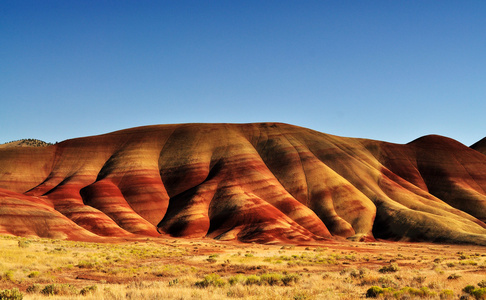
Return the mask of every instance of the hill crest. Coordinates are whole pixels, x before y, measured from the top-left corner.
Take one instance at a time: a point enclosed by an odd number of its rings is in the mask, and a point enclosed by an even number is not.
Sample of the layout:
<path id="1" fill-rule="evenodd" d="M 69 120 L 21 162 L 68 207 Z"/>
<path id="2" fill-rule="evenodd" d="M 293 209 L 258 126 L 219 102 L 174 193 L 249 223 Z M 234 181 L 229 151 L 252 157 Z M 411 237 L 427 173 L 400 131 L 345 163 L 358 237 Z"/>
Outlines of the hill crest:
<path id="1" fill-rule="evenodd" d="M 5 143 L 4 144 L 0 144 L 0 148 L 20 147 L 44 147 L 52 145 L 52 143 L 45 142 L 41 140 L 29 138 L 30 139 L 22 139 Z"/>

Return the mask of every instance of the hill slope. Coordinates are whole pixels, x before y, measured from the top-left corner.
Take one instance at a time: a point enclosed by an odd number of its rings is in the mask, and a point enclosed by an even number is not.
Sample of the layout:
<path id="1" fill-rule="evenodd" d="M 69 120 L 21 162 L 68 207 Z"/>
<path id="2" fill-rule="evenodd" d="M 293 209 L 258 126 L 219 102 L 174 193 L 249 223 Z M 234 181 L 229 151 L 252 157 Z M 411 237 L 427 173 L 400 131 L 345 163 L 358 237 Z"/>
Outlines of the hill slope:
<path id="1" fill-rule="evenodd" d="M 0 233 L 86 240 L 102 237 L 157 236 L 161 234 L 183 237 L 208 237 L 226 240 L 252 241 L 265 243 L 318 241 L 339 237 L 357 239 L 381 239 L 486 244 L 486 156 L 453 140 L 438 136 L 427 136 L 404 145 L 368 140 L 338 137 L 286 124 L 260 123 L 256 124 L 193 124 L 149 126 L 124 130 L 103 135 L 69 140 L 48 147 L 0 149 Z"/>

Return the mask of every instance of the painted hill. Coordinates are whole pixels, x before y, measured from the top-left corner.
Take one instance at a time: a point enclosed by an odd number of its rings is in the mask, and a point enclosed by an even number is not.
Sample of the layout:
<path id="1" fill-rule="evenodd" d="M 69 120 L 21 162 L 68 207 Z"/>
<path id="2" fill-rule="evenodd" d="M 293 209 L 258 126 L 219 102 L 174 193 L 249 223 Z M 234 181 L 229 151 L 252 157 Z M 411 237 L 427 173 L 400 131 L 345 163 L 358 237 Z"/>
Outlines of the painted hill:
<path id="1" fill-rule="evenodd" d="M 264 243 L 320 241 L 341 237 L 359 240 L 382 239 L 455 243 L 486 244 L 486 156 L 451 139 L 439 136 L 425 136 L 405 145 L 370 140 L 338 137 L 291 125 L 276 123 L 252 124 L 193 124 L 149 126 L 124 130 L 103 135 L 68 140 L 51 146 L 38 148 L 0 148 L 0 233 L 5 234 L 87 240 L 110 237 L 153 236 L 202 237 Z"/>

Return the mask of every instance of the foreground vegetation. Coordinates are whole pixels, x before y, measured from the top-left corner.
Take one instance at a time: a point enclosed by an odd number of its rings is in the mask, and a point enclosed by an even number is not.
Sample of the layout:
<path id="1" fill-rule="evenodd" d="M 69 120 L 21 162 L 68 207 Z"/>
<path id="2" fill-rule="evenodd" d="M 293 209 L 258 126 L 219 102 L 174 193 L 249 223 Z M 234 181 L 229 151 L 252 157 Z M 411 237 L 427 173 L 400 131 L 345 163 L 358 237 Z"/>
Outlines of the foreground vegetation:
<path id="1" fill-rule="evenodd" d="M 486 252 L 484 247 L 448 245 L 393 243 L 367 243 L 337 242 L 324 245 L 287 246 L 228 243 L 206 239 L 198 240 L 154 239 L 124 241 L 118 244 L 77 242 L 43 239 L 31 239 L 2 236 L 0 240 L 0 299 L 219 299 L 348 299 L 365 298 L 398 299 L 486 299 Z"/>

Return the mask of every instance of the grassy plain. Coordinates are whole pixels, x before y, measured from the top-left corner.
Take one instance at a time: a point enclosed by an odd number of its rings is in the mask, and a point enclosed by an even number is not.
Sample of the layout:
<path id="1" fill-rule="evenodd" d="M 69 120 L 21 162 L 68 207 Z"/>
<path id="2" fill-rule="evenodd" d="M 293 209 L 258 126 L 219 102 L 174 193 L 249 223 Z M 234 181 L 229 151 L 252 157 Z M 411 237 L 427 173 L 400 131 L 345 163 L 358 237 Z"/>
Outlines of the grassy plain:
<path id="1" fill-rule="evenodd" d="M 0 298 L 11 299 L 130 299 L 346 299 L 373 297 L 384 299 L 459 299 L 463 297 L 486 299 L 486 248 L 476 246 L 447 245 L 393 242 L 329 242 L 317 245 L 265 245 L 215 241 L 210 239 L 191 240 L 162 238 L 118 241 L 118 243 L 94 243 L 1 236 L 0 241 Z"/>

